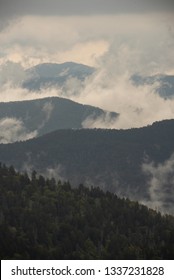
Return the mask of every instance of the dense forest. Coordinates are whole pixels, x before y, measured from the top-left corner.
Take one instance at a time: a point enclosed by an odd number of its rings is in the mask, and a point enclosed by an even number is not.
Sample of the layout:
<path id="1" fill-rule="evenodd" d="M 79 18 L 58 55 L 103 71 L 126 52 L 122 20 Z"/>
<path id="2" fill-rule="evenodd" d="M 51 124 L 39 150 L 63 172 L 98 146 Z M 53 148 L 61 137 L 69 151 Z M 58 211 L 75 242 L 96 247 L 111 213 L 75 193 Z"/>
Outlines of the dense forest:
<path id="1" fill-rule="evenodd" d="M 174 259 L 174 217 L 167 215 L 163 216 L 159 213 L 140 204 L 123 198 L 120 198 L 115 194 L 103 191 L 97 187 L 87 188 L 80 184 L 78 188 L 73 188 L 69 182 L 56 182 L 55 178 L 47 179 L 33 171 L 31 177 L 24 173 L 16 172 L 12 166 L 8 167 L 1 163 L 0 168 L 0 255 L 1 259 Z"/>

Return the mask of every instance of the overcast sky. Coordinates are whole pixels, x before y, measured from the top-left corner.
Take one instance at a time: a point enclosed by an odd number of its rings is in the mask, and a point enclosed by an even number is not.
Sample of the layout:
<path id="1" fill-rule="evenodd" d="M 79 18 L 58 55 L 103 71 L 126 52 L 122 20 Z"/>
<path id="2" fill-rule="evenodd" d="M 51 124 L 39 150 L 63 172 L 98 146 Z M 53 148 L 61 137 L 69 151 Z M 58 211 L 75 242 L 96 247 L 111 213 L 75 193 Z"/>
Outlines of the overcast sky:
<path id="1" fill-rule="evenodd" d="M 133 47 L 138 47 L 140 52 L 148 51 L 152 45 L 152 56 L 155 43 L 157 55 L 160 48 L 173 45 L 174 32 L 173 29 L 174 0 L 70 0 L 1 0 L 0 5 L 0 39 L 1 40 L 0 55 L 1 63 L 3 57 L 18 62 L 22 60 L 26 62 L 30 60 L 30 64 L 39 62 L 41 58 L 51 60 L 53 59 L 64 60 L 67 55 L 67 60 L 72 58 L 90 64 L 95 64 L 95 60 L 100 56 L 115 42 L 119 44 L 126 44 Z M 24 52 L 28 57 L 27 61 Z M 166 40 L 166 45 L 163 45 Z M 40 49 L 40 54 L 37 50 Z"/>
<path id="2" fill-rule="evenodd" d="M 78 101 L 101 107 L 118 112 L 127 112 L 127 116 L 119 126 L 131 127 L 131 119 L 139 125 L 149 123 L 153 121 L 173 116 L 173 103 L 167 103 L 153 95 L 148 94 L 154 90 L 147 88 L 138 89 L 129 83 L 129 79 L 132 74 L 139 73 L 143 75 L 168 74 L 174 75 L 174 0 L 28 0 L 0 0 L 0 69 L 1 73 L 0 82 L 3 86 L 1 90 L 0 100 L 11 100 L 20 93 L 18 98 L 22 98 L 21 89 L 4 87 L 4 81 L 10 80 L 10 85 L 24 77 L 24 73 L 22 67 L 27 68 L 43 62 L 52 62 L 61 63 L 67 61 L 72 61 L 97 67 L 100 70 L 97 75 L 83 91 Z M 153 109 L 156 104 L 159 105 L 155 113 Z M 141 117 L 134 112 L 142 112 Z"/>
<path id="3" fill-rule="evenodd" d="M 0 29 L 4 28 L 14 19 L 28 15 L 55 16 L 95 15 L 112 14 L 131 14 L 129 13 L 137 14 L 157 12 L 170 12 L 174 11 L 174 0 L 70 0 L 29 0 L 1 0 L 0 7 Z"/>
<path id="4" fill-rule="evenodd" d="M 32 14 L 49 15 L 68 15 L 91 14 L 95 14 L 118 13 L 137 13 L 141 12 L 142 13 L 146 12 L 159 11 L 170 11 L 174 8 L 174 4 L 172 0 L 111 0 L 65 0 L 29 0 L 31 1 L 25 0 L 1 0 L 1 12 L 2 14 L 6 13 L 8 16 L 14 13 L 20 15 Z"/>

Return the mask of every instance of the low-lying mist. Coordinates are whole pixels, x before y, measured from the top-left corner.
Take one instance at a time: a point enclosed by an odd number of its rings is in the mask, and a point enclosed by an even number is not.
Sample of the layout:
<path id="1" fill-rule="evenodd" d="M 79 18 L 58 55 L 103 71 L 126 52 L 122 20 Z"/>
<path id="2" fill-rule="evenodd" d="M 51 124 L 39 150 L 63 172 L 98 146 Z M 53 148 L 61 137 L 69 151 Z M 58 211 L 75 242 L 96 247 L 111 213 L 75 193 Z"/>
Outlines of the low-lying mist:
<path id="1" fill-rule="evenodd" d="M 23 88 L 18 82 L 9 80 L 4 83 L 1 83 L 0 100 L 2 102 L 28 100 L 54 96 L 65 97 L 83 104 L 87 104 L 99 107 L 105 110 L 119 112 L 119 117 L 114 122 L 106 119 L 100 118 L 93 120 L 92 116 L 84 122 L 84 128 L 112 128 L 121 129 L 145 126 L 151 124 L 155 121 L 159 121 L 165 119 L 170 119 L 174 117 L 174 99 L 165 99 L 159 96 L 156 92 L 156 88 L 159 87 L 159 81 L 151 85 L 142 85 L 136 86 L 132 81 L 129 73 L 122 73 L 114 72 L 114 69 L 105 69 L 101 67 L 92 75 L 83 81 L 79 81 L 75 78 L 70 78 L 66 82 L 63 87 L 49 87 L 43 88 L 39 91 L 30 91 Z"/>

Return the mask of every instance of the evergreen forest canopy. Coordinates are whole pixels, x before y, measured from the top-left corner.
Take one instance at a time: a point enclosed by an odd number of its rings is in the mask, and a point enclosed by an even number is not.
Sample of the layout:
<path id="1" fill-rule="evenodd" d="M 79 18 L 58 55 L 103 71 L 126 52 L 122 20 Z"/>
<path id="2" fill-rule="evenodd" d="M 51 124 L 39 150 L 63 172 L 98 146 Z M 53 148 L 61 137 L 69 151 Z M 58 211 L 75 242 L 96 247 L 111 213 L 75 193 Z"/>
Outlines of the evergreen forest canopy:
<path id="1" fill-rule="evenodd" d="M 4 165 L 0 164 L 0 255 L 1 259 L 126 259 L 174 259 L 174 217 L 169 215 L 162 216 L 161 214 L 142 205 L 124 198 L 120 199 L 114 194 L 107 191 L 103 192 L 100 188 L 91 187 L 90 189 L 82 185 L 77 188 L 73 188 L 69 182 L 56 182 L 55 178 L 47 179 L 33 171 L 30 179 L 27 173 L 17 173 L 12 166 L 8 167 Z"/>

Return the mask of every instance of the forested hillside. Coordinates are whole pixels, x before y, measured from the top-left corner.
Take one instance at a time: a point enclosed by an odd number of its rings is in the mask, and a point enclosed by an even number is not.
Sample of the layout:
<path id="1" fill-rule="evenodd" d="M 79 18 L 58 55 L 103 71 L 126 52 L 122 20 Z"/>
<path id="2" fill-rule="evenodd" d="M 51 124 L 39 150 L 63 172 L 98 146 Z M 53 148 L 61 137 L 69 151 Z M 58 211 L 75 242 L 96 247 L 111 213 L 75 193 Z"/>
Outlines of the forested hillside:
<path id="1" fill-rule="evenodd" d="M 46 179 L 42 176 L 38 176 L 34 170 L 30 179 L 27 174 L 21 174 L 15 171 L 13 167 L 7 167 L 1 164 L 0 169 L 0 259 L 174 259 L 174 218 L 168 215 L 164 216 L 146 207 L 141 205 L 137 202 L 133 202 L 127 199 L 121 199 L 109 192 L 104 193 L 100 188 L 85 188 L 82 184 L 77 188 L 72 188 L 69 182 L 57 182 L 53 179 Z"/>
<path id="2" fill-rule="evenodd" d="M 157 190 L 155 194 L 160 194 L 159 200 L 165 205 L 169 205 L 169 200 L 172 206 L 174 190 L 172 180 L 174 176 L 172 166 L 164 161 L 171 159 L 171 164 L 174 160 L 170 157 L 174 152 L 174 120 L 167 120 L 155 123 L 151 126 L 137 129 L 121 130 L 103 130 L 99 129 L 67 130 L 59 130 L 35 139 L 24 142 L 13 143 L 13 144 L 0 145 L 0 160 L 8 165 L 12 164 L 19 170 L 25 170 L 29 171 L 35 169 L 41 174 L 49 175 L 50 171 L 58 178 L 62 178 L 66 180 L 70 180 L 73 186 L 78 186 L 81 182 L 87 186 L 93 185 L 114 192 L 118 195 L 141 201 L 149 201 L 153 200 L 150 190 L 151 186 L 149 183 L 155 171 L 159 164 L 164 167 L 164 171 L 169 170 L 169 174 L 165 173 L 161 181 L 165 183 Z M 148 175 L 143 169 L 144 163 L 152 170 Z M 159 170 L 161 177 L 163 173 Z"/>

